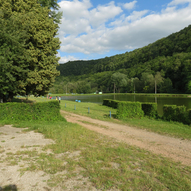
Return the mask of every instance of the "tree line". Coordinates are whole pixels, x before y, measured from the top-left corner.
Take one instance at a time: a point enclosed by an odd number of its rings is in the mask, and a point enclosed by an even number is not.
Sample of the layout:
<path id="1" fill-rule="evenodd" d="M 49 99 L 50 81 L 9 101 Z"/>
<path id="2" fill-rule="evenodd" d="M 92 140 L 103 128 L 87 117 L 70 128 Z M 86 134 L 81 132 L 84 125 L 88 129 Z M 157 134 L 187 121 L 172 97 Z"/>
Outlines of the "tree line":
<path id="1" fill-rule="evenodd" d="M 99 91 L 102 91 L 107 93 L 116 92 L 123 92 L 158 93 L 156 92 L 165 93 L 191 93 L 191 24 L 189 26 L 178 32 L 170 35 L 144 47 L 135 50 L 131 52 L 127 52 L 123 54 L 96 60 L 82 61 L 74 61 L 64 64 L 60 64 L 57 68 L 60 72 L 60 74 L 50 91 L 54 92 L 65 93 L 88 93 Z"/>

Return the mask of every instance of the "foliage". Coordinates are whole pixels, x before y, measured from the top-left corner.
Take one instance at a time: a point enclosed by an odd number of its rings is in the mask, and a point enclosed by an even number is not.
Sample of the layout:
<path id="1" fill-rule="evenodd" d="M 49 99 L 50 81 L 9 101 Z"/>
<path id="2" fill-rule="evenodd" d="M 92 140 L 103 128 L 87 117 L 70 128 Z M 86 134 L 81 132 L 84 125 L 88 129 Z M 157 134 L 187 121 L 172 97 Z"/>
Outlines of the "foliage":
<path id="1" fill-rule="evenodd" d="M 105 99 L 103 101 L 103 105 L 114 108 L 114 109 L 118 108 L 118 104 L 121 102 L 117 100 Z"/>
<path id="2" fill-rule="evenodd" d="M 144 113 L 141 107 L 141 103 L 139 102 L 128 102 L 122 101 L 118 103 L 117 113 L 116 114 L 117 118 L 121 119 L 126 118 L 139 117 L 137 118 L 142 117 L 144 116 Z"/>
<path id="3" fill-rule="evenodd" d="M 0 16 L 0 23 L 3 30 L 0 34 L 3 39 L 0 43 L 4 45 L 0 49 L 0 56 L 1 66 L 5 72 L 2 79 L 4 88 L 1 92 L 1 98 L 8 94 L 10 98 L 18 93 L 27 94 L 33 93 L 41 95 L 48 91 L 50 86 L 53 84 L 55 76 L 60 75 L 56 68 L 58 61 L 56 54 L 60 44 L 59 39 L 55 36 L 57 35 L 58 25 L 54 22 L 54 18 L 49 15 L 51 11 L 49 7 L 43 7 L 35 0 L 26 1 L 24 0 L 16 0 L 14 1 L 10 0 L 6 1 L 0 0 L 0 5 L 1 9 Z M 8 69 L 7 66 L 11 66 Z M 12 88 L 8 87 L 12 86 Z"/>
<path id="4" fill-rule="evenodd" d="M 65 120 L 60 114 L 60 106 L 58 101 L 50 101 L 52 102 L 33 103 L 8 103 L 0 104 L 0 120 L 7 121 L 34 121 L 38 120 L 45 121 L 52 121 Z"/>
<path id="5" fill-rule="evenodd" d="M 127 76 L 126 75 L 119 72 L 115 72 L 117 73 L 112 74 L 111 78 L 111 82 L 114 83 L 114 92 L 115 94 L 115 89 L 118 89 L 118 93 L 120 93 L 120 88 L 126 86 L 127 82 Z"/>
<path id="6" fill-rule="evenodd" d="M 186 111 L 186 107 L 184 106 L 168 105 L 164 105 L 163 108 L 163 119 L 170 121 L 173 120 L 171 121 L 176 121 L 184 123 L 187 123 L 188 121 L 187 122 L 188 112 Z"/>
<path id="7" fill-rule="evenodd" d="M 157 104 L 155 103 L 142 103 L 142 110 L 144 111 L 144 115 L 147 116 L 154 118 L 156 118 L 157 114 Z"/>
<path id="8" fill-rule="evenodd" d="M 62 23 L 59 21 L 61 20 L 62 12 L 59 12 L 58 9 L 60 8 L 57 2 L 57 0 L 38 0 L 38 1 L 42 7 L 48 7 L 49 11 L 49 15 L 52 19 L 53 17 L 54 22 L 58 23 Z"/>
<path id="9" fill-rule="evenodd" d="M 25 32 L 20 30 L 18 25 L 14 25 L 12 24 L 18 22 L 20 19 L 19 15 L 18 17 L 10 17 L 8 21 L 3 20 L 0 16 L 0 28 L 1 26 L 0 35 L 0 88 L 0 99 L 4 98 L 5 100 L 5 95 L 8 94 L 12 94 L 14 95 L 18 93 L 20 94 L 24 93 L 23 88 L 26 84 L 26 80 L 25 76 L 27 76 L 28 69 L 27 58 L 27 53 L 25 49 L 25 42 L 24 38 L 26 37 L 26 33 Z"/>

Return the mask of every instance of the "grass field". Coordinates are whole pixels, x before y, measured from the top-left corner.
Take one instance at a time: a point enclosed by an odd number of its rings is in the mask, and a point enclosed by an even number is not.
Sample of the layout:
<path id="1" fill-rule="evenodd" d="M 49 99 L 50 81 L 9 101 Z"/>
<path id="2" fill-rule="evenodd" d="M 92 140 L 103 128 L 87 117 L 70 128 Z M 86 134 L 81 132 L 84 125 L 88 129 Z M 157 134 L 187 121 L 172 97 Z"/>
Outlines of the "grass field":
<path id="1" fill-rule="evenodd" d="M 173 190 L 191 190 L 191 168 L 162 157 L 129 145 L 121 143 L 119 143 L 112 139 L 88 130 L 76 124 L 58 121 L 53 123 L 49 122 L 37 123 L 21 122 L 14 126 L 21 127 L 30 127 L 29 130 L 35 130 L 44 134 L 48 138 L 55 140 L 55 144 L 51 145 L 45 147 L 45 151 L 51 149 L 53 153 L 48 155 L 44 154 L 38 154 L 37 152 L 17 153 L 20 154 L 28 155 L 29 157 L 36 156 L 36 160 L 31 161 L 30 166 L 27 168 L 22 170 L 22 172 L 29 171 L 41 170 L 46 172 L 52 174 L 52 178 L 48 182 L 49 186 L 55 187 L 62 183 L 64 187 L 63 181 L 65 174 L 55 175 L 63 170 L 67 171 L 67 178 L 71 178 L 76 176 L 76 169 L 80 169 L 79 172 L 85 179 L 87 176 L 95 187 L 103 190 L 111 189 L 118 190 Z M 78 153 L 78 156 L 69 157 L 67 156 L 73 153 Z M 62 165 L 64 160 L 66 165 Z M 59 158 L 56 156 L 62 156 Z"/>
<path id="2" fill-rule="evenodd" d="M 185 125 L 181 123 L 175 122 L 171 122 L 160 120 L 150 119 L 146 117 L 140 118 L 142 119 L 136 118 L 129 118 L 122 120 L 116 120 L 115 115 L 116 117 L 116 109 L 111 108 L 100 104 L 81 102 L 76 102 L 72 101 L 62 100 L 60 105 L 62 110 L 75 113 L 81 115 L 88 116 L 95 119 L 99 119 L 101 120 L 113 122 L 115 123 L 126 124 L 137 128 L 146 129 L 150 131 L 165 135 L 168 135 L 179 138 L 191 140 L 191 126 Z M 49 99 L 43 98 L 31 98 L 28 100 L 39 101 L 50 101 Z M 110 116 L 110 111 L 111 113 L 111 119 Z"/>
<path id="3" fill-rule="evenodd" d="M 55 144 L 44 147 L 44 151 L 52 149 L 53 154 L 39 154 L 33 151 L 22 154 L 30 156 L 36 156 L 36 160 L 31 162 L 29 167 L 27 169 L 23 168 L 22 172 L 29 171 L 41 170 L 51 174 L 51 178 L 48 182 L 48 186 L 55 187 L 59 185 L 64 188 L 64 178 L 71 178 L 76 176 L 76 169 L 81 169 L 77 171 L 85 178 L 88 178 L 96 188 L 103 190 L 107 190 L 111 189 L 116 190 L 173 190 L 171 191 L 178 190 L 184 191 L 191 190 L 191 168 L 187 166 L 182 165 L 171 160 L 133 146 L 117 142 L 113 139 L 109 138 L 88 130 L 76 124 L 58 121 L 59 122 L 21 122 L 12 125 L 19 127 L 29 127 L 29 130 L 34 130 L 44 134 L 48 138 L 55 140 Z M 146 118 L 138 119 L 130 119 L 122 121 L 119 121 L 115 119 L 116 110 L 101 105 L 89 103 L 79 103 L 62 100 L 61 103 L 61 109 L 66 111 L 88 116 L 96 119 L 105 120 L 117 123 L 125 123 L 138 128 L 142 128 L 157 132 L 187 139 L 191 139 L 191 128 L 187 126 L 177 123 L 158 121 Z M 47 101 L 46 99 L 40 98 L 35 98 L 36 101 Z M 57 174 L 65 170 L 67 171 L 67 175 Z M 73 155 L 73 157 L 67 157 L 73 153 L 78 153 L 78 155 Z M 110 119 L 109 111 L 111 111 L 112 116 Z M 80 187 L 79 189 L 83 190 L 83 187 Z M 88 106 L 89 108 L 90 113 L 88 113 Z M 65 160 L 65 166 L 63 163 Z"/>

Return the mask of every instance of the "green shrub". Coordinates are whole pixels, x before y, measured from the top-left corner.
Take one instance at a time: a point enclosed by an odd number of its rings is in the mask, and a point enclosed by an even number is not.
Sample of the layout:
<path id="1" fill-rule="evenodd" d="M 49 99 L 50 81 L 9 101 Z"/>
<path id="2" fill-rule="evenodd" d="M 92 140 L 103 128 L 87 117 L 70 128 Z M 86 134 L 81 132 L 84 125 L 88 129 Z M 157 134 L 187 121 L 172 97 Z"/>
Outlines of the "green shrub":
<path id="1" fill-rule="evenodd" d="M 112 99 L 104 99 L 103 101 L 103 105 L 110 107 L 111 103 L 110 104 L 111 100 Z"/>
<path id="2" fill-rule="evenodd" d="M 116 108 L 118 107 L 118 103 L 121 101 L 109 99 L 104 99 L 103 101 L 103 105 L 117 109 Z"/>
<path id="3" fill-rule="evenodd" d="M 144 113 L 144 115 L 154 118 L 157 116 L 157 104 L 155 103 L 142 103 L 142 109 Z"/>
<path id="4" fill-rule="evenodd" d="M 110 105 L 110 107 L 114 108 L 114 109 L 118 108 L 118 104 L 122 101 L 115 100 L 111 100 Z"/>
<path id="5" fill-rule="evenodd" d="M 22 121 L 29 121 L 38 120 L 45 121 L 49 121 L 66 120 L 61 116 L 60 111 L 60 106 L 58 102 L 59 101 L 49 101 L 51 102 L 33 103 L 18 103 L 20 102 L 14 103 L 4 103 L 0 104 L 0 120 Z"/>
<path id="6" fill-rule="evenodd" d="M 141 104 L 140 102 L 128 102 L 122 101 L 118 103 L 117 113 L 116 114 L 117 118 L 125 118 L 130 117 L 128 118 L 139 117 L 143 117 L 144 115 L 144 113 L 142 109 Z"/>
<path id="7" fill-rule="evenodd" d="M 190 109 L 188 110 L 187 111 L 187 124 L 189 124 L 190 126 L 191 122 L 191 109 Z"/>
<path id="8" fill-rule="evenodd" d="M 164 105 L 163 108 L 163 119 L 170 121 L 175 121 L 179 122 L 186 123 L 187 119 L 188 112 L 186 111 L 186 107 L 184 106 L 168 105 Z"/>

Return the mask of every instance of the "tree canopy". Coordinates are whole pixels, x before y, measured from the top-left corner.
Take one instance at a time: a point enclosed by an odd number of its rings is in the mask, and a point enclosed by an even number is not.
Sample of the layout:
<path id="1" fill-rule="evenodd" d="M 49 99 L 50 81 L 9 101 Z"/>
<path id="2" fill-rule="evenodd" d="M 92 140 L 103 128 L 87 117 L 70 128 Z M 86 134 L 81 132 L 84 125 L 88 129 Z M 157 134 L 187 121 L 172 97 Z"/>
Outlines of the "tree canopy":
<path id="1" fill-rule="evenodd" d="M 53 84 L 55 76 L 60 75 L 56 68 L 58 64 L 58 59 L 56 55 L 60 44 L 59 40 L 56 36 L 58 28 L 58 24 L 54 21 L 55 19 L 49 15 L 51 7 L 56 8 L 54 4 L 48 6 L 47 4 L 43 6 L 36 0 L 0 0 L 0 26 L 2 30 L 0 32 L 0 70 L 1 86 L 0 95 L 1 99 L 7 95 L 11 97 L 17 94 L 30 94 L 30 93 L 43 95 L 48 91 L 50 86 Z M 56 2 L 52 0 L 48 2 L 51 3 Z"/>

